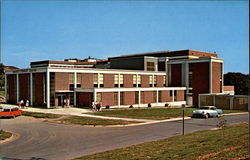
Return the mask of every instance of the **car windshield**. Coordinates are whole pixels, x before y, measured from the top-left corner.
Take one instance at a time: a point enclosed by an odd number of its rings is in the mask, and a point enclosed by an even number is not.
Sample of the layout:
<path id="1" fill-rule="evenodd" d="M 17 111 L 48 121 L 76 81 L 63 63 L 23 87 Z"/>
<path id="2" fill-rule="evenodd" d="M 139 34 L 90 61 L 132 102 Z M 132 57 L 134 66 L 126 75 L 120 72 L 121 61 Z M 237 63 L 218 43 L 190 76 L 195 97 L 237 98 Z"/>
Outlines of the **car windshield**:
<path id="1" fill-rule="evenodd" d="M 199 108 L 203 109 L 209 109 L 211 107 L 205 106 Z"/>

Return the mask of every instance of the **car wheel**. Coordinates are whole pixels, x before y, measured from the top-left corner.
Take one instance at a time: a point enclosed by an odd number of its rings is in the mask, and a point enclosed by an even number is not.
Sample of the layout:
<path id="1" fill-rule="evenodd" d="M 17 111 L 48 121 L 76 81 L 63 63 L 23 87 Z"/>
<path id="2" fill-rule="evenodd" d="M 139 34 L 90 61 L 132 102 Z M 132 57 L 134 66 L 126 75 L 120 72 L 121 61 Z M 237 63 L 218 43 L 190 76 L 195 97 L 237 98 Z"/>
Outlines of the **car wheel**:
<path id="1" fill-rule="evenodd" d="M 205 117 L 206 119 L 209 118 L 209 114 L 205 114 Z"/>

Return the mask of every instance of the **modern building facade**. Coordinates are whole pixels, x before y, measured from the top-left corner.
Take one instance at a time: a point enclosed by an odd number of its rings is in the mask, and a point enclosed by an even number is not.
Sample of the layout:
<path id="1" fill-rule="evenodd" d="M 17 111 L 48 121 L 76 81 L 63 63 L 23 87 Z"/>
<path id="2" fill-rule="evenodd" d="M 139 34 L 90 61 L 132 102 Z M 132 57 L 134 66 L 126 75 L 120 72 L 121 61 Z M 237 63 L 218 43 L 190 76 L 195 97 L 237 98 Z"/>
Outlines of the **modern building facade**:
<path id="1" fill-rule="evenodd" d="M 29 100 L 31 106 L 44 106 L 48 108 L 56 106 L 63 106 L 66 99 L 70 106 L 81 107 L 91 106 L 93 102 L 102 102 L 102 106 L 116 107 L 141 106 L 146 106 L 150 103 L 152 106 L 177 105 L 185 104 L 198 106 L 198 95 L 201 94 L 223 93 L 223 60 L 218 58 L 216 53 L 212 53 L 189 50 L 183 50 L 179 51 L 170 51 L 154 52 L 121 56 L 117 57 L 111 57 L 107 60 L 86 60 L 82 61 L 78 59 L 68 59 L 64 61 L 45 61 L 31 62 L 31 68 L 25 69 L 17 69 L 6 72 L 6 102 L 15 104 L 22 99 Z"/>

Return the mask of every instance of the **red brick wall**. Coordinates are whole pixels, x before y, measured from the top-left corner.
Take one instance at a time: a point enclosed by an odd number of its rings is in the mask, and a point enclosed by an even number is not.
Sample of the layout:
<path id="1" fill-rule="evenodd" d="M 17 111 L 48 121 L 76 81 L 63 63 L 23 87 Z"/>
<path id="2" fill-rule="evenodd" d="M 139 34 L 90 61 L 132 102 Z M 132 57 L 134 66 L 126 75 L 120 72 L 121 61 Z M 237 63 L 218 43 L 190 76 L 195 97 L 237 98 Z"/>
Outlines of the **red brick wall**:
<path id="1" fill-rule="evenodd" d="M 190 64 L 192 68 L 193 72 L 192 80 L 193 90 L 193 105 L 198 105 L 198 95 L 202 93 L 209 93 L 209 63 L 207 62 L 203 62 L 205 63 L 194 63 Z"/>
<path id="2" fill-rule="evenodd" d="M 32 101 L 34 101 L 33 104 L 35 106 L 44 106 L 44 87 L 43 82 L 45 78 L 45 73 L 34 73 L 33 76 L 34 84 L 34 88 L 33 88 L 35 96 L 35 99 Z"/>
<path id="3" fill-rule="evenodd" d="M 185 99 L 184 95 L 185 97 L 184 92 L 185 94 L 184 90 L 177 90 L 177 99 L 175 100 L 180 101 L 184 101 L 184 97 Z"/>
<path id="4" fill-rule="evenodd" d="M 166 91 L 162 91 L 162 102 L 168 102 L 172 101 L 172 98 L 170 96 L 170 91 L 168 90 Z"/>
<path id="5" fill-rule="evenodd" d="M 153 103 L 153 91 L 144 91 L 144 104 Z"/>
<path id="6" fill-rule="evenodd" d="M 222 92 L 219 90 L 221 89 L 220 84 L 220 76 L 221 74 L 220 71 L 221 73 L 220 69 L 221 63 L 213 62 L 212 63 L 212 92 L 214 93 L 218 93 Z"/>
<path id="7" fill-rule="evenodd" d="M 16 91 L 15 93 L 16 87 L 16 75 L 7 75 L 7 84 L 8 86 L 7 93 L 9 96 L 7 103 L 16 104 Z"/>
<path id="8" fill-rule="evenodd" d="M 93 84 L 94 80 L 93 77 L 94 79 L 94 74 L 90 73 L 85 73 L 81 74 L 81 88 L 93 88 Z"/>
<path id="9" fill-rule="evenodd" d="M 103 77 L 104 75 L 103 79 L 104 77 L 104 88 L 113 88 L 114 86 L 114 74 L 104 74 Z"/>
<path id="10" fill-rule="evenodd" d="M 108 106 L 106 105 L 113 106 L 114 104 L 114 93 L 112 92 L 103 92 L 102 95 L 102 106 Z"/>
<path id="11" fill-rule="evenodd" d="M 181 64 L 172 64 L 171 67 L 171 86 L 178 87 L 182 86 L 182 79 L 181 81 L 182 77 Z"/>
<path id="12" fill-rule="evenodd" d="M 125 88 L 129 88 L 133 87 L 133 75 L 131 74 L 124 74 L 124 86 Z"/>
<path id="13" fill-rule="evenodd" d="M 149 76 L 147 75 L 141 75 L 141 87 L 149 87 Z"/>
<path id="14" fill-rule="evenodd" d="M 78 93 L 77 94 L 77 106 L 80 107 L 92 107 L 93 93 L 84 92 L 80 92 Z"/>
<path id="15" fill-rule="evenodd" d="M 20 101 L 21 99 L 25 100 L 29 100 L 30 99 L 29 94 L 30 90 L 29 85 L 29 74 L 19 74 L 19 97 Z"/>
<path id="16" fill-rule="evenodd" d="M 56 72 L 55 75 L 55 90 L 69 90 L 69 73 L 60 72 Z"/>
<path id="17" fill-rule="evenodd" d="M 124 92 L 124 105 L 131 105 L 135 104 L 135 92 Z"/>
<path id="18" fill-rule="evenodd" d="M 157 85 L 155 86 L 159 87 L 163 87 L 164 86 L 163 83 L 164 78 L 163 77 L 165 76 L 158 76 L 160 75 L 156 76 L 157 81 Z"/>

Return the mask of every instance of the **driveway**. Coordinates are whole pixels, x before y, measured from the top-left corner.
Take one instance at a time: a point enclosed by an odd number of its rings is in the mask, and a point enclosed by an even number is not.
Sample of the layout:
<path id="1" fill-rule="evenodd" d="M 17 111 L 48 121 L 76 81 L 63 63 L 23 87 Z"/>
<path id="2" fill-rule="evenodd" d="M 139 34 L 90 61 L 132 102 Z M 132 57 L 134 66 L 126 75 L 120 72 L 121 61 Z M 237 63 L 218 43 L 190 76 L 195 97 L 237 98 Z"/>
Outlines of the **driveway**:
<path id="1" fill-rule="evenodd" d="M 5 130 L 17 133 L 21 136 L 18 139 L 12 142 L 4 144 L 0 144 L 0 152 L 2 157 L 14 158 L 23 160 L 36 159 L 60 160 L 76 158 L 80 156 L 128 146 L 169 137 L 181 134 L 182 125 L 182 121 L 164 122 L 139 126 L 121 127 L 111 127 L 107 128 L 103 127 L 85 127 L 73 125 L 68 125 L 47 123 L 37 119 L 22 116 L 14 119 L 0 119 L 0 127 Z M 185 121 L 185 133 L 215 128 L 217 124 L 216 118 L 212 118 L 210 119 L 191 119 Z M 242 115 L 224 116 L 228 124 L 244 122 L 248 122 L 249 117 L 248 114 L 240 114 Z"/>

